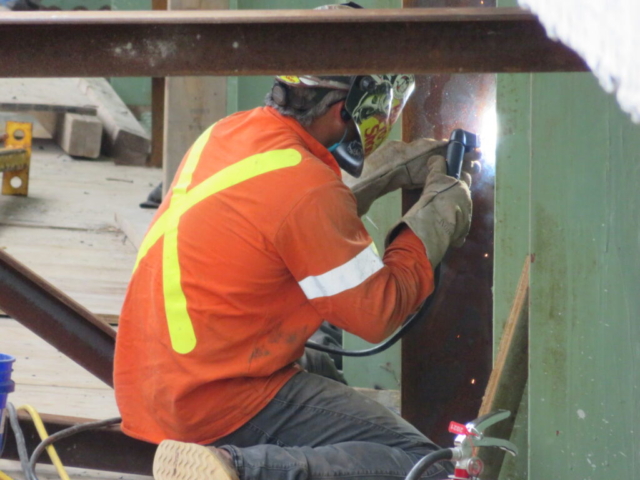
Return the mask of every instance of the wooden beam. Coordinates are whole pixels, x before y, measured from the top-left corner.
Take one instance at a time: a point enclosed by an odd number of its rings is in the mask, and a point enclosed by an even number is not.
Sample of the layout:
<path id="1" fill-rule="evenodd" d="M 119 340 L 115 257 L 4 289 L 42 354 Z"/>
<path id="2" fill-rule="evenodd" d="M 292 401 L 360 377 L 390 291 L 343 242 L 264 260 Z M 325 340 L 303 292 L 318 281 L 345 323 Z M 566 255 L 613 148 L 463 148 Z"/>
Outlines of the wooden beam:
<path id="1" fill-rule="evenodd" d="M 484 415 L 498 409 L 507 409 L 513 414 L 510 418 L 491 427 L 486 432 L 487 436 L 510 439 L 517 413 L 528 378 L 528 326 L 529 272 L 531 260 L 527 254 L 523 267 L 510 313 L 504 328 L 494 366 L 478 416 Z M 479 455 L 485 463 L 485 474 L 487 478 L 498 478 L 504 458 L 504 452 L 495 448 L 485 448 L 479 450 Z"/>
<path id="2" fill-rule="evenodd" d="M 158 167 L 162 167 L 163 163 L 164 129 L 164 123 L 165 83 L 166 79 L 163 77 L 154 77 L 152 80 L 152 103 L 151 107 L 152 115 L 151 152 L 147 166 Z M 153 10 L 167 11 L 167 0 L 152 0 L 152 6 Z"/>

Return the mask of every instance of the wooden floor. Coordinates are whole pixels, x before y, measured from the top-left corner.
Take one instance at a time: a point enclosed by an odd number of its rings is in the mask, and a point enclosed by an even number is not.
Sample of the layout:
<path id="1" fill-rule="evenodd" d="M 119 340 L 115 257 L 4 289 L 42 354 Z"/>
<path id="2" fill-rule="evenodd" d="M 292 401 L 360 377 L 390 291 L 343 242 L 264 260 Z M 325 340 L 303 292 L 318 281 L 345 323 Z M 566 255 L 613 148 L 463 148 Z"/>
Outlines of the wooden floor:
<path id="1" fill-rule="evenodd" d="M 154 212 L 137 207 L 161 179 L 161 170 L 138 167 L 115 166 L 110 160 L 74 161 L 50 142 L 34 146 L 28 197 L 0 196 L 0 248 L 18 260 L 96 314 L 117 319 L 137 250 L 119 226 L 125 221 L 139 230 L 145 229 Z M 0 352 L 15 356 L 14 375 L 17 390 L 8 397 L 14 405 L 30 404 L 42 413 L 101 419 L 118 416 L 112 389 L 104 384 L 11 318 L 0 317 Z M 72 477 L 123 478 L 119 475 L 77 469 L 71 471 Z M 0 469 L 15 478 L 22 478 L 17 463 L 0 460 Z M 42 478 L 52 478 L 56 474 L 50 467 L 38 467 Z"/>

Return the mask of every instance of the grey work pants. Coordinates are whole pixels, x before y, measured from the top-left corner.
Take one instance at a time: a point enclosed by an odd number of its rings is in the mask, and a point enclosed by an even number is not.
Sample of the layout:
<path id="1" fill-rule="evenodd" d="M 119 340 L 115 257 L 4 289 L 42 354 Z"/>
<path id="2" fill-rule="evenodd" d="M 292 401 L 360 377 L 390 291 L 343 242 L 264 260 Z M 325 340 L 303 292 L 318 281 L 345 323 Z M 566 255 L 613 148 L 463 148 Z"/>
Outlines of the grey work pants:
<path id="1" fill-rule="evenodd" d="M 295 375 L 263 410 L 238 430 L 214 443 L 215 447 L 222 447 L 231 453 L 241 480 L 308 480 L 345 478 L 363 480 L 403 479 L 418 460 L 438 447 L 407 422 L 376 402 L 340 383 L 310 373 L 302 372 Z M 444 479 L 453 471 L 449 463 L 434 465 L 422 478 L 429 479 Z"/>

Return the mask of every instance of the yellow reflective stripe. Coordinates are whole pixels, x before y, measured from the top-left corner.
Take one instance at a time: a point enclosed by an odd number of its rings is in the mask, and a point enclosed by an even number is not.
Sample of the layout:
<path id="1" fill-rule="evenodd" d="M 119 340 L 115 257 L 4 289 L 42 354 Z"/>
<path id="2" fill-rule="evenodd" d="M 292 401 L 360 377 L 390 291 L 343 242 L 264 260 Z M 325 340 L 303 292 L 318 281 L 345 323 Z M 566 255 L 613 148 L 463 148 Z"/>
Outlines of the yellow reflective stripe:
<path id="1" fill-rule="evenodd" d="M 192 180 L 193 174 L 201 156 L 202 152 L 208 141 L 215 123 L 202 134 L 199 137 L 191 148 L 188 157 L 182 170 L 180 176 L 173 189 L 172 204 L 176 199 L 176 198 L 186 193 L 186 191 Z"/>
<path id="2" fill-rule="evenodd" d="M 302 159 L 301 153 L 293 149 L 277 150 L 251 156 L 220 171 L 187 192 L 187 188 L 199 159 L 195 154 L 201 155 L 204 145 L 198 146 L 199 139 L 193 147 L 173 192 L 172 200 L 169 207 L 152 226 L 143 241 L 139 251 L 134 271 L 149 250 L 159 239 L 163 237 L 163 289 L 167 321 L 173 349 L 180 354 L 188 353 L 195 348 L 196 338 L 192 323 L 188 313 L 186 298 L 182 289 L 178 249 L 178 227 L 181 216 L 198 203 L 216 193 L 259 175 L 283 168 L 298 165 Z M 201 136 L 208 140 L 208 135 Z M 180 192 L 175 191 L 179 186 Z"/>
<path id="3" fill-rule="evenodd" d="M 163 236 L 168 227 L 168 220 L 174 215 L 179 217 L 196 204 L 214 194 L 256 176 L 278 169 L 297 165 L 301 160 L 300 153 L 292 149 L 278 150 L 252 156 L 228 167 L 220 171 L 189 191 L 177 202 L 172 202 L 170 206 L 152 226 L 144 238 L 139 251 L 134 271 L 141 260 L 152 246 Z"/>
<path id="4" fill-rule="evenodd" d="M 168 228 L 164 235 L 163 250 L 163 288 L 165 311 L 172 347 L 177 353 L 184 354 L 188 353 L 196 347 L 196 335 L 187 308 L 187 301 L 181 286 L 181 274 L 178 251 L 178 232 L 179 216 L 175 215 L 169 221 Z"/>

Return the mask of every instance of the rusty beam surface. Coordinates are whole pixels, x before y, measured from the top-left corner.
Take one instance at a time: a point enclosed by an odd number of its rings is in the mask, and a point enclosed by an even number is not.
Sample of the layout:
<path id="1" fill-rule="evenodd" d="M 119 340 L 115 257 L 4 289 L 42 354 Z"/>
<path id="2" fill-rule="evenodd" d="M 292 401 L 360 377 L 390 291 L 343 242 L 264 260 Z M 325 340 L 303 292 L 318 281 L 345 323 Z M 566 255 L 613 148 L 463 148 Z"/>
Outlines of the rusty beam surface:
<path id="1" fill-rule="evenodd" d="M 79 433 L 55 443 L 56 450 L 65 466 L 118 472 L 133 474 L 151 475 L 152 461 L 156 449 L 156 445 L 140 441 L 127 436 L 121 432 L 119 426 L 112 426 Z M 93 420 L 54 415 L 41 414 L 42 419 L 49 434 L 53 434 L 66 428 Z M 24 433 L 28 451 L 32 452 L 41 441 L 30 417 L 26 412 L 19 412 L 19 423 Z M 2 455 L 2 459 L 18 460 L 18 454 L 14 434 L 7 432 L 5 448 Z M 38 463 L 51 463 L 48 455 L 42 454 Z"/>
<path id="2" fill-rule="evenodd" d="M 5 252 L 0 249 L 0 309 L 25 326 L 108 385 L 112 386 L 113 364 L 116 331 L 107 324 L 98 319 L 83 307 L 20 263 Z"/>
<path id="3" fill-rule="evenodd" d="M 471 231 L 464 246 L 459 249 L 451 249 L 441 265 L 440 284 L 427 319 L 403 340 L 402 361 L 402 415 L 438 444 L 450 446 L 454 438 L 448 431 L 449 422 L 453 420 L 464 423 L 476 417 L 491 369 L 493 248 L 493 227 L 494 171 L 486 165 L 482 172 L 474 175 L 472 188 L 473 216 Z M 410 141 L 421 137 L 448 138 L 453 129 L 460 128 L 482 134 L 486 112 L 495 109 L 495 74 L 441 74 L 418 76 L 416 90 L 403 114 L 403 140 Z M 479 7 L 490 11 L 496 0 L 402 0 L 406 9 L 426 6 L 449 7 Z M 403 206 L 407 210 L 417 198 L 415 191 L 404 191 Z"/>
<path id="4" fill-rule="evenodd" d="M 265 11 L 29 12 L 11 12 L 0 14 L 0 44 L 12 46 L 3 50 L 0 77 L 135 76 L 300 74 L 325 73 L 343 74 L 403 72 L 412 73 L 459 73 L 583 71 L 587 68 L 578 55 L 563 45 L 549 39 L 541 25 L 533 15 L 515 8 L 422 8 L 409 10 L 402 9 L 335 11 L 289 10 Z"/>

